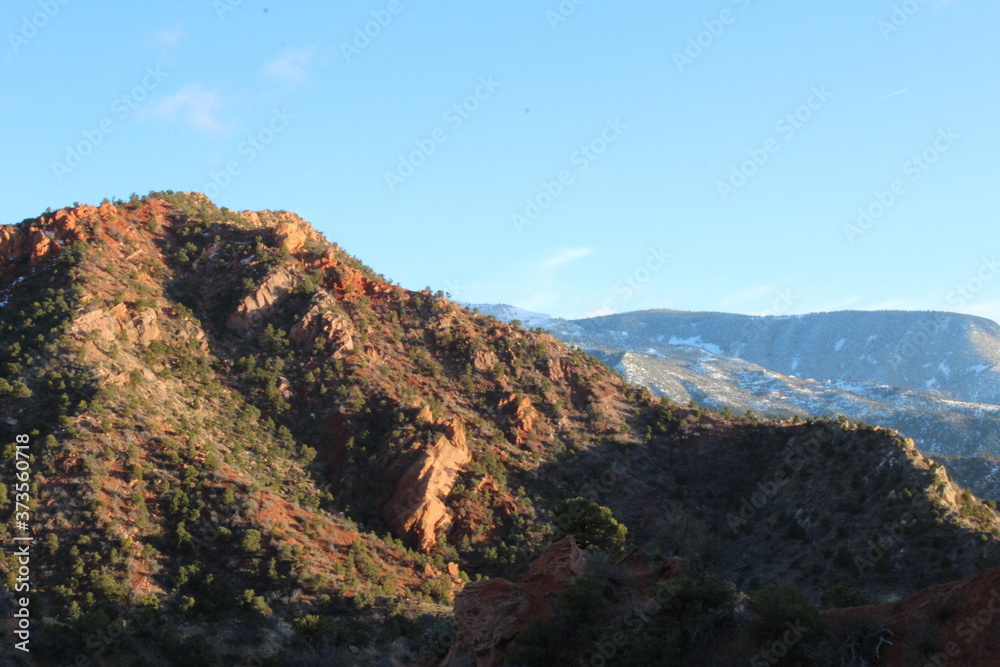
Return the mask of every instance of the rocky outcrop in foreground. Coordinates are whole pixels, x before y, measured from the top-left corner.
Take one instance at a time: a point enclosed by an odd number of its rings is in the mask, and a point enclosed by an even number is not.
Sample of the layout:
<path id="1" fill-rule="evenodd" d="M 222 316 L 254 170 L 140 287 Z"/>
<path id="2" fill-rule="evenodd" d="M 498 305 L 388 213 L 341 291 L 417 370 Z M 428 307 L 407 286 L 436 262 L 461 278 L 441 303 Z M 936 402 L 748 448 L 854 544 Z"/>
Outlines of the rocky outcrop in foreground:
<path id="1" fill-rule="evenodd" d="M 455 598 L 456 641 L 440 667 L 494 667 L 505 664 L 510 646 L 533 620 L 552 620 L 555 614 L 555 604 L 571 584 L 582 576 L 593 573 L 600 567 L 599 560 L 580 548 L 571 535 L 554 543 L 537 559 L 517 582 L 499 578 L 468 584 Z M 628 590 L 628 597 L 641 606 L 649 601 L 649 591 L 655 584 L 678 576 L 682 572 L 679 560 L 663 562 L 652 559 L 640 550 L 634 550 L 614 566 L 618 578 Z M 631 610 L 622 609 L 623 615 Z"/>

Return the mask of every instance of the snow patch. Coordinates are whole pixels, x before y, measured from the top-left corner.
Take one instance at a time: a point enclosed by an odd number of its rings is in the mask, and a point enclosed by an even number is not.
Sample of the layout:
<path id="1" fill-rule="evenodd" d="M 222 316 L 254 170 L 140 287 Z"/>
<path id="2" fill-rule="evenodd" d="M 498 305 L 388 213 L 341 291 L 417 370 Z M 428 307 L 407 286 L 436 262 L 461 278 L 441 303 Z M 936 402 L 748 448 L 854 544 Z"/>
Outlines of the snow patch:
<path id="1" fill-rule="evenodd" d="M 834 346 L 835 351 L 839 352 L 842 348 L 846 340 L 845 338 L 842 338 L 836 342 Z"/>
<path id="2" fill-rule="evenodd" d="M 946 363 L 942 361 L 938 366 L 938 370 L 940 370 L 944 375 L 947 380 L 950 376 L 950 367 Z"/>
<path id="3" fill-rule="evenodd" d="M 723 355 L 721 348 L 715 344 L 703 342 L 700 335 L 685 339 L 681 339 L 673 335 L 667 343 L 671 345 L 682 345 L 698 347 L 717 355 Z"/>

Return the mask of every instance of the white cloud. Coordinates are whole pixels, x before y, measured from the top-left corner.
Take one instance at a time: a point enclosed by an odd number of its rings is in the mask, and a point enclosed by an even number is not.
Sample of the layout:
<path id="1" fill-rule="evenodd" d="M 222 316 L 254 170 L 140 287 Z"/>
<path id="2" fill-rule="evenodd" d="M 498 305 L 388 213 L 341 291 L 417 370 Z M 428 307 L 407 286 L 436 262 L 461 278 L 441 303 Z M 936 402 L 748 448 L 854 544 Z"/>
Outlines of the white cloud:
<path id="1" fill-rule="evenodd" d="M 207 89 L 201 84 L 188 84 L 175 94 L 166 96 L 151 104 L 147 111 L 152 115 L 162 119 L 171 121 L 179 119 L 200 130 L 210 132 L 222 132 L 227 129 L 226 125 L 219 120 L 216 115 L 222 106 L 222 102 L 217 90 Z"/>
<path id="2" fill-rule="evenodd" d="M 315 46 L 307 50 L 296 48 L 286 49 L 274 60 L 267 64 L 265 70 L 269 76 L 290 83 L 299 83 L 306 78 L 306 66 L 310 61 L 315 50 Z"/>
<path id="3" fill-rule="evenodd" d="M 563 249 L 559 251 L 552 256 L 544 260 L 540 263 L 540 267 L 544 269 L 550 270 L 571 262 L 587 257 L 593 253 L 593 248 L 573 248 L 571 249 Z"/>

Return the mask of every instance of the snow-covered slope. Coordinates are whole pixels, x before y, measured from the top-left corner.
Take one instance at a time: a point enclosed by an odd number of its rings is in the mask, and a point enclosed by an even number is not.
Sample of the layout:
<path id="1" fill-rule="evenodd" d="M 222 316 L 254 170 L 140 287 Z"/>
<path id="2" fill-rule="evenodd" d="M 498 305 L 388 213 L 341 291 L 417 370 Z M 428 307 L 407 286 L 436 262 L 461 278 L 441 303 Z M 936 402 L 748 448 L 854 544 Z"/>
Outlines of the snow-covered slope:
<path id="1" fill-rule="evenodd" d="M 843 415 L 855 422 L 862 421 L 894 428 L 914 439 L 918 447 L 926 452 L 969 456 L 986 453 L 1000 455 L 1000 405 L 960 402 L 909 389 L 858 381 L 823 382 L 778 374 L 746 361 L 707 353 L 703 350 L 688 347 L 672 350 L 670 355 L 656 356 L 591 349 L 587 350 L 616 369 L 629 381 L 647 386 L 656 393 L 682 403 L 693 400 L 700 405 L 718 410 L 728 407 L 738 415 L 750 410 L 761 416 L 790 417 L 794 415 L 833 417 Z"/>
<path id="2" fill-rule="evenodd" d="M 840 416 L 899 429 L 926 452 L 964 456 L 1000 454 L 1000 326 L 990 320 L 952 313 L 887 311 L 877 312 L 851 311 L 784 317 L 756 317 L 731 314 L 645 311 L 570 321 L 502 306 L 478 308 L 508 322 L 515 318 L 541 326 L 567 342 L 579 345 L 621 372 L 629 380 L 679 402 L 693 401 L 718 410 L 728 406 L 735 414 L 751 410 L 762 416 Z"/>
<path id="3" fill-rule="evenodd" d="M 646 353 L 650 348 L 660 353 L 678 344 L 698 347 L 712 352 L 753 362 L 768 370 L 787 375 L 818 380 L 871 382 L 927 392 L 962 401 L 1000 404 L 1000 326 L 984 318 L 944 312 L 877 311 L 847 311 L 783 317 L 758 317 L 717 313 L 694 313 L 671 311 L 644 311 L 572 321 L 562 325 L 554 320 L 551 330 L 564 338 L 600 347 Z"/>
<path id="4" fill-rule="evenodd" d="M 947 458 L 947 464 L 955 478 L 982 497 L 1000 500 L 1000 326 L 990 320 L 952 313 L 884 311 L 878 312 L 849 311 L 785 317 L 757 317 L 717 313 L 644 311 L 579 320 L 565 320 L 504 305 L 476 305 L 479 311 L 509 322 L 518 318 L 528 327 L 540 327 L 604 360 L 629 380 L 677 402 L 694 402 L 718 410 L 727 407 L 738 415 L 750 410 L 761 416 L 838 416 L 894 428 L 913 439 L 921 450 Z"/>

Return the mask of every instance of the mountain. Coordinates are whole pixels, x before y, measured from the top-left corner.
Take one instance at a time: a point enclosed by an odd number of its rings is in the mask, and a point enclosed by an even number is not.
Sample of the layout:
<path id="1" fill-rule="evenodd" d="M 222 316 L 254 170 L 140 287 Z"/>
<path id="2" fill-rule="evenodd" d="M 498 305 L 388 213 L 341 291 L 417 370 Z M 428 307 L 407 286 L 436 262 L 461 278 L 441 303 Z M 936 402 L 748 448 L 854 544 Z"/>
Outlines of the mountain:
<path id="1" fill-rule="evenodd" d="M 860 381 L 819 381 L 778 374 L 746 361 L 713 355 L 687 347 L 675 347 L 666 355 L 639 355 L 631 352 L 613 353 L 591 352 L 621 373 L 629 381 L 643 384 L 676 402 L 694 401 L 709 408 L 719 410 L 726 408 L 739 413 L 749 410 L 762 415 L 785 417 L 810 415 L 830 417 L 844 415 L 853 420 L 889 426 L 913 437 L 922 451 L 969 456 L 984 453 L 1000 453 L 1000 405 L 966 403 L 914 390 Z"/>
<path id="2" fill-rule="evenodd" d="M 28 504 L 27 529 L 7 521 L 1 529 L 5 545 L 32 536 L 29 596 L 23 597 L 19 557 L 12 548 L 0 552 L 5 663 L 16 661 L 14 614 L 29 600 L 32 656 L 39 664 L 439 664 L 455 644 L 453 595 L 484 580 L 537 584 L 527 567 L 562 537 L 578 538 L 598 571 L 617 568 L 615 557 L 567 507 L 585 506 L 651 562 L 679 557 L 691 573 L 755 595 L 781 582 L 814 599 L 846 587 L 884 601 L 1000 565 L 1000 516 L 894 430 L 827 419 L 787 420 L 736 417 L 678 404 L 624 381 L 600 361 L 538 330 L 529 331 L 461 307 L 441 296 L 397 287 L 289 212 L 221 210 L 201 194 L 166 191 L 124 201 L 69 207 L 0 228 L 0 436 L 5 464 L 0 470 L 0 509 L 12 514 Z"/>
<path id="3" fill-rule="evenodd" d="M 946 398 L 973 403 L 1000 404 L 1000 325 L 984 318 L 943 312 L 877 311 L 847 311 L 790 316 L 762 317 L 717 313 L 698 313 L 652 310 L 571 321 L 564 327 L 557 322 L 551 330 L 563 337 L 581 338 L 596 346 L 640 352 L 662 349 L 669 345 L 686 344 L 720 355 L 746 360 L 775 372 L 797 377 L 834 381 L 862 381 L 934 393 Z"/>
<path id="4" fill-rule="evenodd" d="M 533 313 L 533 321 L 569 344 L 578 345 L 610 366 L 629 382 L 644 385 L 656 394 L 684 404 L 691 401 L 708 408 L 742 414 L 749 410 L 763 416 L 787 418 L 794 416 L 846 417 L 851 420 L 879 424 L 894 428 L 912 438 L 923 452 L 948 456 L 957 479 L 983 497 L 1000 500 L 1000 491 L 992 477 L 1000 465 L 1000 428 L 996 428 L 1000 409 L 996 404 L 956 400 L 926 386 L 940 384 L 935 380 L 915 383 L 923 390 L 880 383 L 878 367 L 868 364 L 855 365 L 850 379 L 841 379 L 853 365 L 848 361 L 842 369 L 837 344 L 808 353 L 805 348 L 787 353 L 796 369 L 802 358 L 811 357 L 811 367 L 836 371 L 836 378 L 819 375 L 815 379 L 782 373 L 758 363 L 723 354 L 721 346 L 685 330 L 694 314 L 651 311 L 680 317 L 681 325 L 671 328 L 672 317 L 665 318 L 666 326 L 653 335 L 647 329 L 648 312 L 581 320 L 566 320 Z M 933 314 L 933 318 L 916 322 L 917 331 L 933 327 L 945 331 L 944 321 L 964 318 L 968 329 L 989 328 L 993 323 L 955 314 Z M 871 326 L 871 313 L 863 313 L 860 319 L 847 325 L 872 344 L 888 325 Z M 478 310 L 509 322 L 517 314 L 513 307 L 477 305 Z M 936 365 L 906 347 L 911 367 L 930 368 Z M 716 329 L 728 330 L 725 324 L 732 317 L 743 327 L 746 316 L 704 314 L 706 319 L 722 318 Z M 973 375 L 977 381 L 987 377 L 986 357 L 981 357 Z M 815 316 L 787 318 L 759 318 L 761 323 L 747 328 L 764 327 L 763 321 L 790 322 Z M 967 343 L 963 334 L 949 343 L 961 348 Z M 889 320 L 899 319 L 899 313 L 877 313 Z M 734 351 L 744 354 L 748 345 L 736 345 Z M 982 393 L 981 388 L 965 387 L 970 394 Z M 824 356 L 828 359 L 818 364 L 813 357 Z M 902 360 L 889 365 L 901 369 Z M 844 313 L 849 319 L 858 313 Z"/>

